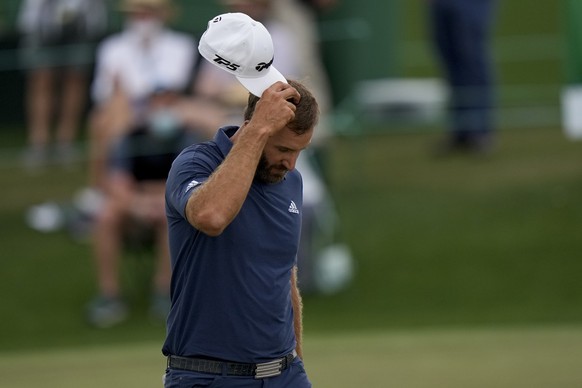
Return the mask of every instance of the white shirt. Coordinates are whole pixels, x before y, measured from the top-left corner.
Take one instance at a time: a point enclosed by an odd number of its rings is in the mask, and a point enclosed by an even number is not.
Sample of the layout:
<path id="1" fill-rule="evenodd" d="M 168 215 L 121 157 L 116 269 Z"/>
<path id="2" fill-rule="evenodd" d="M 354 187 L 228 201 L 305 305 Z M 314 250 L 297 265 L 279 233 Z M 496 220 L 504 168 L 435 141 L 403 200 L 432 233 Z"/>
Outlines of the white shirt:
<path id="1" fill-rule="evenodd" d="M 110 97 L 115 89 L 116 81 L 132 101 L 139 101 L 147 97 L 150 93 L 159 88 L 185 89 L 192 75 L 197 46 L 194 38 L 186 34 L 172 31 L 167 29 L 162 29 L 153 37 L 149 41 L 147 46 L 143 44 L 141 39 L 130 31 L 123 31 L 108 38 L 98 47 L 96 62 L 95 78 L 92 87 L 92 96 L 96 102 L 101 102 Z"/>

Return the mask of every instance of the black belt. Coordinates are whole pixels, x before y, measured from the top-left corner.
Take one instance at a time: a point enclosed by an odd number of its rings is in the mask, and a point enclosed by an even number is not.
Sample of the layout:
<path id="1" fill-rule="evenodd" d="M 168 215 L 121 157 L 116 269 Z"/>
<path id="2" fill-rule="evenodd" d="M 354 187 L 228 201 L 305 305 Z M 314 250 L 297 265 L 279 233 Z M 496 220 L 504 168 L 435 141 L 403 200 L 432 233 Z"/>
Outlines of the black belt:
<path id="1" fill-rule="evenodd" d="M 281 358 L 268 362 L 255 364 L 247 363 L 239 363 L 228 361 L 210 360 L 210 359 L 176 356 L 172 355 L 168 356 L 168 368 L 177 369 L 204 373 L 219 374 L 223 374 L 223 369 L 225 366 L 227 375 L 244 376 L 253 376 L 257 379 L 260 379 L 280 375 L 282 371 L 288 368 L 297 355 L 294 349 L 293 352 Z"/>

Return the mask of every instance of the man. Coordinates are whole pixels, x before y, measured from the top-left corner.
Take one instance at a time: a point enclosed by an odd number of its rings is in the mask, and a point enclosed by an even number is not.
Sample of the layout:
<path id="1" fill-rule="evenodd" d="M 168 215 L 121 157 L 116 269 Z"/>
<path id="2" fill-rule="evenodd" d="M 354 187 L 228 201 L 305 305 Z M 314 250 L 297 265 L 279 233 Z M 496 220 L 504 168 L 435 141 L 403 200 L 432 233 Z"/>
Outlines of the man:
<path id="1" fill-rule="evenodd" d="M 433 39 L 437 54 L 442 63 L 446 79 L 451 90 L 450 108 L 451 118 L 451 127 L 445 139 L 436 149 L 437 156 L 444 155 L 458 151 L 467 151 L 481 155 L 489 155 L 494 149 L 494 124 L 492 114 L 493 109 L 494 79 L 490 55 L 490 30 L 493 22 L 496 0 L 430 0 L 428 7 Z"/>
<path id="2" fill-rule="evenodd" d="M 26 96 L 25 102 L 27 117 L 27 149 L 24 154 L 25 167 L 34 169 L 43 167 L 53 157 L 57 162 L 67 166 L 76 161 L 75 141 L 84 118 L 85 97 L 88 84 L 95 45 L 107 31 L 107 9 L 105 0 L 26 0 L 20 2 L 18 26 L 22 35 L 20 55 L 23 68 L 27 70 Z"/>
<path id="3" fill-rule="evenodd" d="M 152 233 L 156 252 L 156 264 L 153 278 L 150 317 L 157 321 L 165 321 L 169 308 L 170 264 L 168 247 L 164 199 L 165 181 L 173 161 L 184 148 L 202 139 L 190 128 L 185 127 L 173 109 L 181 97 L 181 93 L 166 89 L 157 91 L 149 98 L 145 122 L 137 125 L 119 139 L 109 154 L 109 167 L 104 186 L 103 207 L 95 214 L 94 239 L 94 255 L 97 272 L 98 295 L 88 306 L 87 317 L 90 324 L 102 328 L 110 327 L 123 321 L 127 315 L 127 309 L 122 293 L 120 281 L 120 261 L 125 240 L 133 232 L 145 230 Z"/>
<path id="4" fill-rule="evenodd" d="M 240 52 L 223 48 L 225 40 L 240 48 L 239 40 L 226 36 L 214 41 L 211 36 L 203 36 L 199 49 L 206 59 L 223 58 L 219 62 L 237 63 L 229 68 L 251 92 L 241 127 L 222 127 L 212 141 L 189 147 L 175 160 L 167 181 L 166 204 L 172 265 L 171 306 L 163 352 L 168 358 L 165 387 L 177 387 L 178 383 L 196 386 L 220 382 L 229 387 L 262 387 L 267 378 L 271 387 L 311 387 L 302 363 L 301 332 L 301 302 L 296 279 L 296 261 L 301 223 L 302 189 L 301 175 L 294 167 L 300 152 L 309 145 L 319 114 L 316 98 L 300 83 L 295 81 L 283 82 L 284 78 L 269 64 L 273 53 L 269 38 L 267 54 Z M 244 47 L 259 48 L 257 36 L 266 33 L 261 24 L 238 15 L 226 14 L 209 23 L 209 29 L 223 25 L 223 32 L 247 29 Z M 267 68 L 253 64 L 267 64 Z"/>
<path id="5" fill-rule="evenodd" d="M 306 53 L 298 50 L 296 32 L 272 16 L 273 8 L 278 0 L 220 0 L 227 12 L 244 13 L 265 26 L 270 34 L 274 48 L 273 66 L 286 77 L 301 80 L 316 97 L 320 111 L 320 116 L 308 152 L 302 153 L 298 161 L 298 165 L 303 177 L 304 195 L 302 218 L 302 232 L 298 257 L 298 278 L 303 293 L 321 292 L 324 287 L 324 279 L 329 279 L 332 272 L 337 273 L 338 266 L 326 265 L 325 253 L 338 242 L 339 218 L 334 209 L 332 198 L 327 192 L 324 167 L 320 162 L 326 146 L 321 136 L 328 132 L 325 126 L 325 105 L 322 90 L 316 87 L 320 83 L 314 82 L 313 75 L 302 56 L 296 53 Z M 212 61 L 201 61 L 195 88 L 195 93 L 217 103 L 218 108 L 228 114 L 230 123 L 234 125 L 240 124 L 242 119 L 241 114 L 247 104 L 248 90 L 229 73 L 214 65 Z M 213 136 L 218 125 L 212 131 Z"/>

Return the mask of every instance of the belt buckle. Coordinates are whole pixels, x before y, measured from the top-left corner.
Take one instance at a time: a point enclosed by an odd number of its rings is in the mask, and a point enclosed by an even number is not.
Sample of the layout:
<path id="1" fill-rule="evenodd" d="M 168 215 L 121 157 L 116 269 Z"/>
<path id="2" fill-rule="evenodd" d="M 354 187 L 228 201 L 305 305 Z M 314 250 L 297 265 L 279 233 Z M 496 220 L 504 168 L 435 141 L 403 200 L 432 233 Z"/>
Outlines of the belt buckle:
<path id="1" fill-rule="evenodd" d="M 283 362 L 283 358 L 272 361 L 263 363 L 256 364 L 255 379 L 260 379 L 277 376 L 283 372 L 281 370 Z"/>

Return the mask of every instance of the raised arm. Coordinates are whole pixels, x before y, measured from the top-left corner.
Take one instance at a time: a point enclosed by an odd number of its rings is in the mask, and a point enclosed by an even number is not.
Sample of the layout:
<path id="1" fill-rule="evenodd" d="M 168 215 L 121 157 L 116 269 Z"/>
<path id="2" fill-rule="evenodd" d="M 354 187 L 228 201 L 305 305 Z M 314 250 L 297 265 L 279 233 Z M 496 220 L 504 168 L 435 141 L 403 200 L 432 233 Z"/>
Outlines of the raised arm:
<path id="1" fill-rule="evenodd" d="M 277 82 L 265 91 L 256 106 L 255 111 L 250 121 L 244 123 L 233 137 L 233 147 L 223 162 L 202 186 L 193 192 L 186 205 L 186 215 L 189 222 L 197 229 L 210 236 L 217 236 L 226 228 L 239 212 L 251 186 L 259 160 L 269 137 L 286 126 L 295 116 L 295 106 L 291 101 L 298 103 L 300 97 L 298 92 L 288 84 Z"/>

